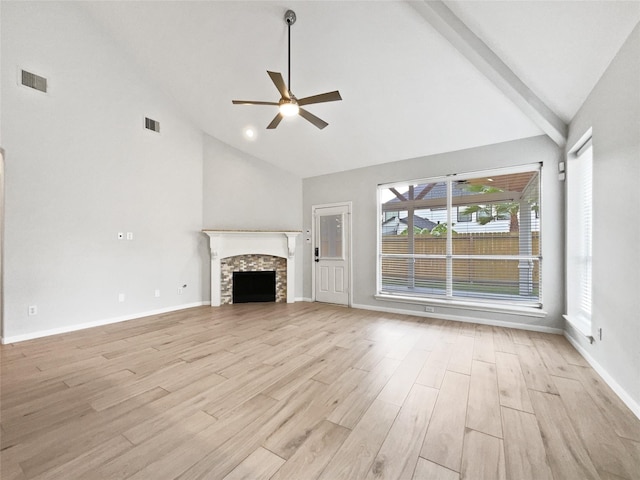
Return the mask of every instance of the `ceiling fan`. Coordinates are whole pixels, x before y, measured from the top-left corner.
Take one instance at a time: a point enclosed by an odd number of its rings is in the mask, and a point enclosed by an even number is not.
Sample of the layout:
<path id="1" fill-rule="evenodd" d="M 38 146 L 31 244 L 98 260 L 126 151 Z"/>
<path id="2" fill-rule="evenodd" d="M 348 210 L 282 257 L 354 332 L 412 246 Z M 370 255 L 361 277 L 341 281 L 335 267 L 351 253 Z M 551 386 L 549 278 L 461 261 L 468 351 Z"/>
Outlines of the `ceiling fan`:
<path id="1" fill-rule="evenodd" d="M 321 130 L 329 124 L 301 107 L 307 105 L 342 100 L 339 91 L 334 91 L 298 99 L 291 93 L 291 39 L 290 32 L 291 26 L 296 22 L 296 15 L 294 11 L 289 10 L 285 13 L 284 20 L 288 27 L 288 81 L 286 85 L 280 72 L 276 72 L 266 71 L 282 97 L 279 102 L 251 101 L 233 100 L 232 103 L 242 105 L 273 105 L 279 107 L 279 112 L 267 127 L 267 129 L 275 129 L 279 124 L 284 116 L 292 116 L 298 114 Z"/>

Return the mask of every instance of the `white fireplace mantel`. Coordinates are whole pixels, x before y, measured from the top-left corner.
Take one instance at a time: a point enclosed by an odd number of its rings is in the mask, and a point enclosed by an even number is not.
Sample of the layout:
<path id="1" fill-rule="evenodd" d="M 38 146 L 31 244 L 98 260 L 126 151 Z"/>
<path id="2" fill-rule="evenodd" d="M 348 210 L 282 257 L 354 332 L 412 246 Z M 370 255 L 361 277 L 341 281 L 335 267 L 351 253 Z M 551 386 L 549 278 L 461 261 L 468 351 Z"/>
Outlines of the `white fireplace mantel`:
<path id="1" fill-rule="evenodd" d="M 211 255 L 211 306 L 220 306 L 221 300 L 221 259 L 234 256 L 255 254 L 260 255 L 270 255 L 285 258 L 287 262 L 287 303 L 295 303 L 295 260 L 296 238 L 302 232 L 296 231 L 260 231 L 238 230 L 202 230 L 209 236 Z"/>

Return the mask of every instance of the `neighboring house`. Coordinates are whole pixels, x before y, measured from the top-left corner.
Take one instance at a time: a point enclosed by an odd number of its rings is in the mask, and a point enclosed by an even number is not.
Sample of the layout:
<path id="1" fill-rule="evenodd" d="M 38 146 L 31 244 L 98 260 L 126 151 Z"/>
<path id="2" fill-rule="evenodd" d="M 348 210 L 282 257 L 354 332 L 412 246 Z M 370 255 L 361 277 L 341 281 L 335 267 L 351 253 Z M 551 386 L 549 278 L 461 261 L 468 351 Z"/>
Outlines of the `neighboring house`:
<path id="1" fill-rule="evenodd" d="M 408 229 L 408 218 L 405 213 L 405 217 L 401 218 L 398 216 L 392 216 L 382 223 L 382 235 L 401 235 Z M 438 223 L 414 214 L 414 226 L 422 230 L 427 229 L 432 230 Z"/>

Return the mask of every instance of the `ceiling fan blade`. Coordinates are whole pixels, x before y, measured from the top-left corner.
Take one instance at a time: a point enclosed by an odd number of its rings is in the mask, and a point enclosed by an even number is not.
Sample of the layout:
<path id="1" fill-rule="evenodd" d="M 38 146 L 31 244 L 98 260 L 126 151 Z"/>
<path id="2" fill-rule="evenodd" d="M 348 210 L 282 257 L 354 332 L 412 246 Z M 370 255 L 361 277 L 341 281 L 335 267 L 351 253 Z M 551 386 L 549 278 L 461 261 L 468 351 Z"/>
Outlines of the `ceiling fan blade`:
<path id="1" fill-rule="evenodd" d="M 298 100 L 298 105 L 305 105 L 319 103 L 337 101 L 342 100 L 339 91 L 332 91 L 334 92 L 329 92 L 317 95 L 306 97 Z"/>
<path id="2" fill-rule="evenodd" d="M 267 129 L 274 129 L 278 126 L 281 121 L 283 117 L 284 116 L 280 113 L 279 112 L 276 116 L 267 127 Z"/>
<path id="3" fill-rule="evenodd" d="M 280 105 L 276 102 L 255 101 L 253 101 L 233 100 L 232 101 L 233 104 L 246 105 L 273 105 L 277 106 Z"/>
<path id="4" fill-rule="evenodd" d="M 275 72 L 267 71 L 268 74 L 278 90 L 282 97 L 286 99 L 290 99 L 289 92 L 282 76 L 280 72 Z"/>
<path id="5" fill-rule="evenodd" d="M 299 115 L 306 119 L 307 120 L 318 128 L 321 129 L 325 128 L 328 124 L 327 122 L 326 122 L 304 109 L 300 108 L 299 111 Z"/>

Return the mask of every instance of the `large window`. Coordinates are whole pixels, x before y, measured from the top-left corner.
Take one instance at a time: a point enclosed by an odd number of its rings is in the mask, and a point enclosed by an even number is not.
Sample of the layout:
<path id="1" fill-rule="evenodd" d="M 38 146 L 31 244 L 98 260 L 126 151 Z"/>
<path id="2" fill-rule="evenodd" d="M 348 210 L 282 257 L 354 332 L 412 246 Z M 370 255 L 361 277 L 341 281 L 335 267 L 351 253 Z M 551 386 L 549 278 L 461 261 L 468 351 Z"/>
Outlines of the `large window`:
<path id="1" fill-rule="evenodd" d="M 567 201 L 566 226 L 566 270 L 567 320 L 587 336 L 591 336 L 592 256 L 592 151 L 591 140 L 588 140 L 583 146 L 574 153 L 569 155 L 567 163 L 566 196 Z"/>
<path id="2" fill-rule="evenodd" d="M 541 307 L 540 262 L 540 165 L 529 166 L 418 180 L 378 186 L 380 218 L 379 232 L 378 295 L 468 302 L 482 302 Z"/>

